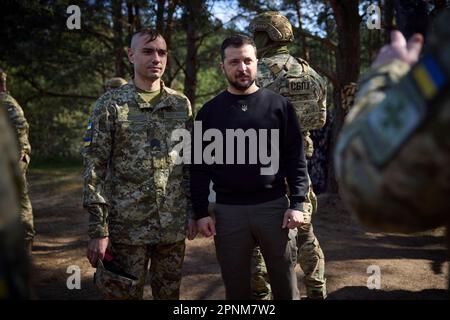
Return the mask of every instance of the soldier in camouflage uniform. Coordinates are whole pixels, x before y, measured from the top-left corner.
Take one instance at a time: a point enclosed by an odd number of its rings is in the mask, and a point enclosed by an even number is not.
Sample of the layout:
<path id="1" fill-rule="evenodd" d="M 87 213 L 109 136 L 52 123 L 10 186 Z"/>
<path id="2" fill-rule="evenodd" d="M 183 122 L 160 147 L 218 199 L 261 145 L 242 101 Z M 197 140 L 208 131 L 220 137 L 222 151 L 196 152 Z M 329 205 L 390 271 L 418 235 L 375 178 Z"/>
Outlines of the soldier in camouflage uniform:
<path id="1" fill-rule="evenodd" d="M 448 12 L 438 18 L 428 40 L 428 46 L 419 61 L 423 38 L 417 33 L 407 41 L 399 31 L 392 31 L 391 36 L 391 43 L 382 48 L 370 71 L 361 78 L 354 105 L 347 117 L 339 138 L 335 154 L 335 165 L 341 196 L 352 213 L 357 215 L 365 225 L 380 231 L 407 233 L 421 231 L 443 225 L 449 226 L 450 216 L 450 202 L 448 198 L 450 193 L 450 80 L 450 27 L 448 23 L 450 16 Z"/>
<path id="2" fill-rule="evenodd" d="M 25 244 L 27 251 L 31 254 L 33 239 L 35 234 L 32 209 L 31 203 L 28 192 L 28 188 L 26 176 L 30 159 L 31 147 L 28 138 L 29 130 L 29 126 L 22 109 L 15 99 L 7 92 L 6 85 L 6 73 L 0 69 L 0 103 L 7 112 L 11 121 L 12 125 L 15 130 L 19 145 L 19 151 L 17 157 L 21 174 L 22 184 L 23 187 L 20 191 L 20 214 L 24 229 Z"/>
<path id="3" fill-rule="evenodd" d="M 18 153 L 16 140 L 7 119 L 6 111 L 0 108 L 0 300 L 7 299 L 28 299 L 31 297 L 30 293 L 29 276 L 29 256 L 26 251 L 23 236 L 23 226 L 20 220 L 19 211 L 19 196 L 23 181 L 20 174 L 17 159 L 17 153 Z"/>
<path id="4" fill-rule="evenodd" d="M 258 54 L 258 72 L 256 81 L 258 86 L 270 89 L 288 98 L 295 107 L 303 133 L 305 154 L 308 159 L 313 156 L 313 143 L 310 137 L 309 130 L 320 129 L 326 122 L 326 82 L 303 60 L 289 55 L 288 45 L 293 39 L 292 27 L 288 19 L 278 12 L 267 12 L 257 16 L 250 24 L 250 30 L 254 36 Z M 305 224 L 299 227 L 297 240 L 298 252 L 298 261 L 305 275 L 305 283 L 307 291 L 307 297 L 311 299 L 326 299 L 326 280 L 324 275 L 325 269 L 324 255 L 318 241 L 313 232 L 311 221 L 311 216 L 317 209 L 317 201 L 310 182 L 310 186 L 307 199 L 304 203 L 305 207 Z M 270 286 L 267 280 L 267 274 L 262 255 L 256 247 L 253 256 L 253 291 L 256 299 L 265 299 L 270 297 Z"/>
<path id="5" fill-rule="evenodd" d="M 135 77 L 132 82 L 104 94 L 96 102 L 85 139 L 84 166 L 84 186 L 83 203 L 89 214 L 89 241 L 87 256 L 93 266 L 98 266 L 95 280 L 97 287 L 107 299 L 141 299 L 149 261 L 152 292 L 154 299 L 178 299 L 181 280 L 181 269 L 184 257 L 186 233 L 191 240 L 196 236 L 195 223 L 190 219 L 192 211 L 189 199 L 189 176 L 188 167 L 176 163 L 178 155 L 172 149 L 176 142 L 171 140 L 172 131 L 176 129 L 190 129 L 192 122 L 192 113 L 190 103 L 184 95 L 164 86 L 161 80 L 167 61 L 167 48 L 164 38 L 154 30 L 144 29 L 133 36 L 128 54 L 129 60 L 133 64 Z M 108 174 L 111 182 L 110 191 L 105 185 Z"/>

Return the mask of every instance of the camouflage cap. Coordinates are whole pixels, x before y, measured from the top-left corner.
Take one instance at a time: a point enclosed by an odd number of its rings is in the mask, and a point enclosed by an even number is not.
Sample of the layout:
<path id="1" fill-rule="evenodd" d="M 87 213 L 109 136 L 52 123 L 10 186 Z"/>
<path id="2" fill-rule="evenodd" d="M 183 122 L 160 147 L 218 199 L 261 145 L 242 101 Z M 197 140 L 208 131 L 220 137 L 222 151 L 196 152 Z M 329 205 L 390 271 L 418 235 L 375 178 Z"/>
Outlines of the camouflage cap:
<path id="1" fill-rule="evenodd" d="M 108 269 L 101 260 L 98 260 L 96 272 L 94 274 L 94 282 L 97 289 L 106 299 L 123 300 L 136 295 L 137 289 L 137 279 L 128 275 L 123 274 L 119 274 L 115 272 L 117 270 L 108 270 Z"/>
<path id="2" fill-rule="evenodd" d="M 273 41 L 282 42 L 293 41 L 293 33 L 292 26 L 288 19 L 279 12 L 275 11 L 270 11 L 257 15 L 251 22 L 249 27 L 251 32 L 254 33 L 258 31 L 265 32 L 269 35 L 269 38 Z"/>
<path id="3" fill-rule="evenodd" d="M 105 87 L 108 89 L 114 89 L 119 87 L 127 83 L 128 82 L 124 79 L 120 77 L 114 77 L 109 79 L 108 79 L 105 84 Z"/>

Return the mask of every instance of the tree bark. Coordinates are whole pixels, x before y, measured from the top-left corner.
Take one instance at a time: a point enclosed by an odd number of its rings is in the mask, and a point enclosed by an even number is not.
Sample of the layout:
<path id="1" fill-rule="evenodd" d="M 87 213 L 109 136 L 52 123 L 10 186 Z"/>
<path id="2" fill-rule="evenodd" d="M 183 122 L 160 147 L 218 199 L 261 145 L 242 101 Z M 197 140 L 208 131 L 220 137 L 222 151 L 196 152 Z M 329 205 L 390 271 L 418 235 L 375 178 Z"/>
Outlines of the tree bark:
<path id="1" fill-rule="evenodd" d="M 184 23 L 185 23 L 187 43 L 187 52 L 185 60 L 185 72 L 184 93 L 188 98 L 195 109 L 197 77 L 198 66 L 197 63 L 197 53 L 198 31 L 198 21 L 202 4 L 202 0 L 185 0 L 185 6 Z"/>
<path id="2" fill-rule="evenodd" d="M 341 105 L 341 101 L 340 92 L 343 87 L 351 82 L 356 82 L 358 78 L 360 69 L 360 38 L 359 27 L 361 20 L 358 11 L 358 7 L 359 1 L 355 0 L 330 0 L 336 23 L 338 36 L 338 49 L 336 52 L 336 75 L 339 86 L 334 86 L 333 94 L 334 106 L 329 143 L 328 156 L 328 163 L 327 192 L 338 192 L 338 187 L 335 179 L 334 164 L 334 151 L 339 133 L 343 124 L 345 113 Z"/>
<path id="3" fill-rule="evenodd" d="M 302 49 L 302 58 L 306 60 L 307 61 L 309 61 L 309 51 L 306 42 L 306 37 L 303 31 L 302 15 L 301 10 L 301 0 L 295 0 L 294 3 L 297 16 L 299 23 L 299 28 L 300 38 Z"/>
<path id="4" fill-rule="evenodd" d="M 156 29 L 160 34 L 164 34 L 164 14 L 165 4 L 165 0 L 158 0 L 157 2 L 156 25 Z"/>
<path id="5" fill-rule="evenodd" d="M 383 11 L 384 23 L 383 29 L 385 30 L 384 35 L 384 43 L 389 43 L 390 41 L 390 32 L 394 27 L 394 0 L 385 0 Z"/>
<path id="6" fill-rule="evenodd" d="M 113 43 L 115 62 L 115 75 L 121 77 L 125 77 L 126 73 L 126 66 L 124 61 L 125 55 L 123 36 L 122 7 L 123 0 L 112 0 L 111 4 L 112 6 L 113 33 Z"/>

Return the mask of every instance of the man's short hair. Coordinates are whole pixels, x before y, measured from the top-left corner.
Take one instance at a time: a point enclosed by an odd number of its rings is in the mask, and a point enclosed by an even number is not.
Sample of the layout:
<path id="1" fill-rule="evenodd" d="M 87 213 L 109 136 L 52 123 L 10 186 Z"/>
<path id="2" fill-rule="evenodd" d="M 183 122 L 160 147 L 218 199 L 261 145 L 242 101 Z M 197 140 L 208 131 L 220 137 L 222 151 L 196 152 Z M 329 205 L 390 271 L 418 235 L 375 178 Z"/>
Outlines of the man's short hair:
<path id="1" fill-rule="evenodd" d="M 229 47 L 239 48 L 247 44 L 253 46 L 256 55 L 256 46 L 252 38 L 249 37 L 241 34 L 237 34 L 226 38 L 223 42 L 221 48 L 221 58 L 223 63 L 225 56 L 225 49 Z"/>
<path id="2" fill-rule="evenodd" d="M 133 39 L 137 36 L 141 37 L 142 36 L 149 36 L 149 38 L 146 43 L 148 43 L 154 41 L 156 38 L 161 37 L 163 40 L 164 38 L 157 30 L 147 27 L 140 30 L 133 34 L 131 41 L 130 47 L 132 48 L 133 46 Z"/>

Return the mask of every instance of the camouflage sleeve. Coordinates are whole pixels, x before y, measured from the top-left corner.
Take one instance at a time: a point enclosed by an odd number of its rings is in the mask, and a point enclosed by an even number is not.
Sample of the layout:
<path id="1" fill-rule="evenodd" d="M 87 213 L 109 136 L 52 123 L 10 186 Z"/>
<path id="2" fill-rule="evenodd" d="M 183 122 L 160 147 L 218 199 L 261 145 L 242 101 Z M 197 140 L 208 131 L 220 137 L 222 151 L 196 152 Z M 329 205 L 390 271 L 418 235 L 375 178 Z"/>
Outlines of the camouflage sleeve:
<path id="1" fill-rule="evenodd" d="M 320 118 L 319 120 L 322 127 L 325 125 L 326 121 L 326 114 L 327 108 L 326 104 L 327 94 L 327 84 L 326 80 L 317 73 L 314 69 L 310 68 L 310 72 L 313 78 L 317 83 L 317 86 L 319 89 L 317 93 L 318 99 L 318 106 L 320 113 Z"/>
<path id="2" fill-rule="evenodd" d="M 349 123 L 353 121 L 353 119 L 365 109 L 370 108 L 382 101 L 386 95 L 386 90 L 399 82 L 402 77 L 406 75 L 410 68 L 408 64 L 399 60 L 395 60 L 391 62 L 370 71 L 362 77 L 358 85 L 358 91 L 356 95 L 354 104 L 351 110 L 345 120 L 345 123 Z"/>
<path id="3" fill-rule="evenodd" d="M 191 200 L 190 181 L 190 165 L 188 164 L 184 164 L 183 169 L 183 188 L 185 192 L 187 199 L 187 218 L 190 219 L 194 219 L 194 213 Z M 186 122 L 186 129 L 190 132 L 192 131 L 193 125 L 193 115 L 191 105 L 188 99 L 186 98 L 188 117 L 187 121 Z M 189 148 L 190 146 L 191 145 L 187 146 Z"/>
<path id="4" fill-rule="evenodd" d="M 110 199 L 107 198 L 105 181 L 107 176 L 108 164 L 111 154 L 112 146 L 113 142 L 114 126 L 116 114 L 115 109 L 111 104 L 108 95 L 104 95 L 96 102 L 93 113 L 90 118 L 86 135 L 84 139 L 84 150 L 83 154 L 84 162 L 84 174 L 83 205 L 89 213 L 89 228 L 88 233 L 91 238 L 108 237 L 108 209 Z"/>
<path id="5" fill-rule="evenodd" d="M 400 81 L 400 79 L 406 75 L 410 68 L 408 64 L 399 60 L 398 59 L 370 71 L 362 77 L 358 84 L 359 88 L 352 108 L 346 117 L 342 131 L 340 134 L 335 154 L 335 165 L 338 178 L 342 178 L 343 161 L 345 161 L 344 154 L 351 140 L 355 137 L 355 133 L 361 125 L 359 120 L 366 118 L 362 115 L 365 114 L 385 99 L 387 90 Z"/>
<path id="6" fill-rule="evenodd" d="M 31 147 L 28 139 L 29 131 L 29 125 L 24 115 L 23 110 L 16 100 L 10 96 L 4 101 L 4 102 L 10 118 L 18 139 L 20 152 L 20 159 L 24 159 L 28 163 L 29 163 L 31 151 Z"/>

